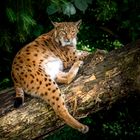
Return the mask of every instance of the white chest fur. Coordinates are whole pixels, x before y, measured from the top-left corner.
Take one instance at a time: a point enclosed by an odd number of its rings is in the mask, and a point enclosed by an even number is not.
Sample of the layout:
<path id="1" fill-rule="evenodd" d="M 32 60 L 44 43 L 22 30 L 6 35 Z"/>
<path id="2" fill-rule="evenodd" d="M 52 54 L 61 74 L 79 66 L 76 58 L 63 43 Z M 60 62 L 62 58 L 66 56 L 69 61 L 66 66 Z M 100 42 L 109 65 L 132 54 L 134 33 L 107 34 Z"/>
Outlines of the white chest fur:
<path id="1" fill-rule="evenodd" d="M 42 66 L 44 69 L 47 75 L 48 74 L 49 74 L 53 80 L 54 79 L 55 79 L 57 75 L 59 72 L 60 71 L 64 70 L 63 69 L 63 62 L 58 58 L 50 57 L 45 60 L 44 61 L 42 64 Z"/>

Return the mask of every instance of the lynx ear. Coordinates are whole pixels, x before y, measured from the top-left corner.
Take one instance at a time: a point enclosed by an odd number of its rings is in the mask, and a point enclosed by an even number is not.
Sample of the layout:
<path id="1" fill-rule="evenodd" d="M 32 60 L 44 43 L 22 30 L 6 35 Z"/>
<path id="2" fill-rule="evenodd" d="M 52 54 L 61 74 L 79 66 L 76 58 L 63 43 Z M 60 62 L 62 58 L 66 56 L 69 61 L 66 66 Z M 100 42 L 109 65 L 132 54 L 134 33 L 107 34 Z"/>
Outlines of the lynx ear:
<path id="1" fill-rule="evenodd" d="M 60 25 L 58 24 L 60 23 L 56 22 L 51 21 L 51 23 L 55 26 L 53 27 L 58 27 Z"/>
<path id="2" fill-rule="evenodd" d="M 82 22 L 81 18 L 80 21 L 79 19 L 76 23 L 75 21 L 75 24 L 77 27 L 79 29 Z"/>

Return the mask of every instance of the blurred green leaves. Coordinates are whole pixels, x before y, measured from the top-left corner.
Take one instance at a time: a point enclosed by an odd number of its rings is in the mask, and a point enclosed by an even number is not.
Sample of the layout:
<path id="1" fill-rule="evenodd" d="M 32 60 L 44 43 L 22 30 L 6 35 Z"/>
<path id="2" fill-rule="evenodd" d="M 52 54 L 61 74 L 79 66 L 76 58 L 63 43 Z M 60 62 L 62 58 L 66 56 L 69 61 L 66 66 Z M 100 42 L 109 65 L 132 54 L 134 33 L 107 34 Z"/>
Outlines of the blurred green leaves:
<path id="1" fill-rule="evenodd" d="M 82 11 L 85 12 L 85 10 L 86 10 L 88 6 L 88 2 L 85 0 L 75 0 L 74 3 L 77 8 Z"/>
<path id="2" fill-rule="evenodd" d="M 29 35 L 30 35 L 32 28 L 33 27 L 37 26 L 36 25 L 36 21 L 30 16 L 32 15 L 30 15 L 25 12 L 21 12 L 19 19 L 17 22 L 20 22 L 16 24 L 21 26 L 18 26 L 18 33 L 20 42 L 22 42 L 26 41 L 26 37 Z"/>
<path id="3" fill-rule="evenodd" d="M 6 14 L 8 18 L 9 22 L 15 23 L 13 22 L 15 22 L 17 18 L 16 17 L 16 13 L 12 10 L 14 9 L 8 8 L 6 10 Z"/>
<path id="4" fill-rule="evenodd" d="M 69 2 L 67 3 L 65 3 L 62 8 L 63 12 L 63 14 L 70 16 L 70 15 L 74 15 L 76 12 L 76 10 L 73 4 Z"/>
<path id="5" fill-rule="evenodd" d="M 117 3 L 114 1 L 109 1 L 103 0 L 105 1 L 97 0 L 97 4 L 98 6 L 95 10 L 96 14 L 95 15 L 97 19 L 97 20 L 106 21 L 110 20 L 113 16 L 114 17 L 118 9 L 117 8 Z"/>
<path id="6" fill-rule="evenodd" d="M 73 0 L 70 2 L 66 0 L 61 0 L 57 1 L 53 0 L 49 3 L 51 4 L 47 7 L 47 11 L 48 15 L 51 15 L 56 13 L 57 12 L 61 12 L 65 15 L 66 15 L 70 16 L 76 14 L 76 9 L 77 9 L 83 12 L 84 13 L 88 7 L 89 4 L 92 4 L 92 0 Z"/>
<path id="7" fill-rule="evenodd" d="M 54 3 L 52 3 L 47 7 L 47 11 L 48 15 L 51 15 L 59 11 L 59 9 L 60 9 L 58 4 Z"/>

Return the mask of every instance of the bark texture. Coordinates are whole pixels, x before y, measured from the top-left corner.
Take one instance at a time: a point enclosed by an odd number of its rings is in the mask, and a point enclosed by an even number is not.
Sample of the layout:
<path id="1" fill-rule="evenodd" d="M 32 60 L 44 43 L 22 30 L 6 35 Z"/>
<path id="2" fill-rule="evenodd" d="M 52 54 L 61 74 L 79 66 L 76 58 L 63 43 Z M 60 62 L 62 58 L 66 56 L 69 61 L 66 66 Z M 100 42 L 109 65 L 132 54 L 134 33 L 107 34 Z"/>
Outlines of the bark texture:
<path id="1" fill-rule="evenodd" d="M 115 50 L 107 54 L 101 52 L 97 52 L 91 55 L 86 59 L 84 64 L 80 70 L 78 75 L 72 83 L 68 85 L 60 85 L 61 91 L 65 95 L 67 106 L 70 112 L 78 119 L 85 117 L 89 114 L 96 112 L 104 108 L 111 108 L 112 104 L 116 102 L 124 97 L 129 96 L 134 93 L 140 94 L 140 40 L 135 42 L 127 45 L 121 49 Z M 50 106 L 40 99 L 29 97 L 26 98 L 25 104 L 21 107 L 17 109 L 13 108 L 14 93 L 14 89 L 12 88 L 0 92 L 0 140 L 30 140 L 38 138 L 41 136 L 52 133 L 57 129 L 64 125 L 64 122 L 57 117 Z"/>

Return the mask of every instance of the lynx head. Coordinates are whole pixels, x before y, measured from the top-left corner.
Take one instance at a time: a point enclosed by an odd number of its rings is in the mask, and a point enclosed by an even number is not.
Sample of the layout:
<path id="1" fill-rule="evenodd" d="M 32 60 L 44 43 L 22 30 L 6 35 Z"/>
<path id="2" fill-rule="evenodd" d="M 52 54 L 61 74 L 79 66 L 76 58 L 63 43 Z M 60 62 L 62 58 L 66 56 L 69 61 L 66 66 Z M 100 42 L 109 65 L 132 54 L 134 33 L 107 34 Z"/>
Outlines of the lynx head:
<path id="1" fill-rule="evenodd" d="M 76 22 L 59 22 L 61 23 L 56 22 L 52 22 L 55 28 L 54 37 L 55 35 L 55 40 L 56 42 L 61 44 L 61 46 L 65 46 L 70 45 L 75 47 L 77 43 L 77 35 L 81 22 L 81 20 L 80 20 Z"/>

